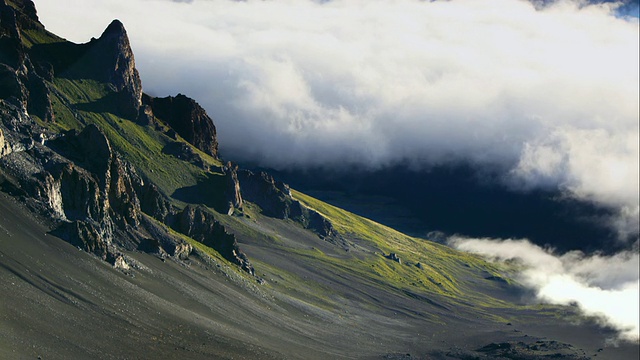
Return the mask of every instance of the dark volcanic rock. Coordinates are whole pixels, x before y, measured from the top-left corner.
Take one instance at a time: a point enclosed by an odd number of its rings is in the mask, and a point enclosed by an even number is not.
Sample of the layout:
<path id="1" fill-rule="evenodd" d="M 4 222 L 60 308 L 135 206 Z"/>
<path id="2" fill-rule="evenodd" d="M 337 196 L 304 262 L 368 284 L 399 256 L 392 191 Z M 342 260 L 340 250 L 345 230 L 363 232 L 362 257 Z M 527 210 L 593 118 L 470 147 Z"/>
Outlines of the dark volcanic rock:
<path id="1" fill-rule="evenodd" d="M 153 123 L 155 118 L 152 109 L 149 105 L 142 105 L 139 110 L 139 113 L 137 119 L 137 123 L 143 126 L 147 126 L 152 124 Z"/>
<path id="2" fill-rule="evenodd" d="M 348 247 L 347 243 L 335 229 L 330 221 L 324 216 L 316 211 L 305 206 L 298 201 L 292 198 L 289 186 L 283 182 L 277 181 L 269 174 L 265 172 L 254 173 L 248 170 L 241 170 L 237 172 L 243 199 L 254 203 L 262 208 L 262 213 L 267 216 L 282 219 L 291 219 L 301 224 L 303 227 L 312 231 L 325 240 L 344 247 Z"/>
<path id="3" fill-rule="evenodd" d="M 191 163 L 198 167 L 203 169 L 207 168 L 201 156 L 190 147 L 187 143 L 179 141 L 175 141 L 168 144 L 163 148 L 162 152 L 176 157 L 181 160 L 183 160 Z"/>
<path id="4" fill-rule="evenodd" d="M 92 219 L 99 222 L 105 221 L 106 213 L 107 208 L 104 203 L 105 199 L 100 190 L 100 185 L 93 175 L 85 170 L 76 166 L 71 163 L 66 163 L 59 171 L 53 170 L 51 177 L 46 176 L 50 174 L 45 173 L 44 192 L 49 200 L 49 203 L 54 213 L 59 209 L 63 210 L 64 218 L 72 221 Z"/>
<path id="5" fill-rule="evenodd" d="M 240 266 L 244 270 L 253 275 L 254 271 L 253 267 L 246 256 L 239 248 L 235 235 L 227 233 L 225 227 L 215 220 L 214 216 L 199 207 L 187 206 L 179 216 L 179 220 L 174 229 L 216 250 L 225 258 Z"/>
<path id="6" fill-rule="evenodd" d="M 16 98 L 30 113 L 39 117 L 45 121 L 54 121 L 54 116 L 48 87 L 45 81 L 31 62 L 27 51 L 22 41 L 21 31 L 42 27 L 37 18 L 34 4 L 30 1 L 15 2 L 18 12 L 3 1 L 0 4 L 0 99 Z"/>
<path id="7" fill-rule="evenodd" d="M 28 93 L 29 91 L 28 102 L 28 109 L 30 113 L 39 117 L 46 122 L 51 122 L 55 120 L 55 118 L 50 95 L 50 91 L 46 82 L 42 77 L 35 72 L 31 72 L 29 78 L 27 85 Z"/>
<path id="8" fill-rule="evenodd" d="M 245 254 L 239 250 L 236 240 L 211 214 L 199 208 L 188 207 L 181 213 L 152 182 L 143 180 L 132 165 L 114 151 L 106 135 L 97 125 L 89 124 L 82 131 L 72 130 L 62 134 L 37 124 L 34 115 L 45 121 L 55 120 L 50 97 L 53 91 L 73 113 L 77 108 L 89 112 L 110 112 L 136 121 L 142 125 L 156 124 L 156 130 L 162 130 L 165 125 L 155 120 L 158 115 L 179 135 L 201 150 L 215 157 L 217 153 L 216 130 L 211 120 L 197 103 L 183 95 L 161 99 L 154 99 L 142 107 L 142 86 L 126 31 L 118 20 L 113 21 L 98 39 L 79 45 L 64 41 L 32 43 L 30 28 L 54 39 L 55 35 L 47 34 L 38 20 L 33 2 L 25 0 L 0 1 L 0 163 L 3 189 L 10 189 L 33 210 L 45 215 L 55 233 L 73 244 L 110 262 L 120 269 L 130 269 L 120 249 L 146 249 L 151 252 L 186 260 L 193 250 L 191 246 L 170 232 L 169 226 L 219 251 L 221 255 L 253 274 L 253 269 Z M 50 83 L 56 77 L 76 80 L 79 86 L 89 79 L 108 84 L 111 90 L 104 98 L 73 105 L 64 99 L 67 95 Z M 208 170 L 200 154 L 186 143 L 177 141 L 166 146 L 165 152 Z M 234 169 L 226 172 L 226 178 L 216 176 L 231 190 L 224 194 L 233 208 L 242 208 L 242 198 L 236 173 Z"/>
<path id="9" fill-rule="evenodd" d="M 162 225 L 149 219 L 148 217 L 144 216 L 140 220 L 151 237 L 142 239 L 139 245 L 138 250 L 144 251 L 150 253 L 156 253 L 162 256 L 170 255 L 183 260 L 187 259 L 193 250 L 193 247 L 189 244 L 180 239 L 178 239 L 174 236 Z"/>
<path id="10" fill-rule="evenodd" d="M 240 185 L 237 174 L 238 168 L 237 166 L 234 167 L 229 161 L 223 169 L 225 173 L 225 194 L 228 204 L 228 215 L 232 215 L 235 209 L 242 209 L 243 205 L 243 200 L 242 198 Z"/>
<path id="11" fill-rule="evenodd" d="M 111 175 L 110 184 L 107 195 L 112 213 L 116 215 L 112 217 L 122 226 L 128 225 L 136 228 L 139 224 L 139 217 L 141 212 L 139 199 L 135 191 L 137 186 L 133 184 L 142 182 L 134 168 L 128 163 L 115 156 L 111 162 L 110 175 Z"/>
<path id="12" fill-rule="evenodd" d="M 401 263 L 401 260 L 399 256 L 395 253 L 390 253 L 389 255 L 385 256 L 388 259 L 396 262 Z"/>
<path id="13" fill-rule="evenodd" d="M 261 207 L 263 215 L 283 219 L 291 218 L 291 206 L 293 202 L 287 185 L 277 181 L 269 174 L 265 172 L 254 173 L 248 170 L 239 170 L 237 174 L 241 188 L 243 198 Z"/>
<path id="14" fill-rule="evenodd" d="M 142 212 L 163 223 L 169 223 L 174 216 L 178 213 L 177 209 L 173 206 L 167 198 L 159 190 L 156 185 L 150 183 L 141 184 L 136 191 L 138 195 Z"/>
<path id="15" fill-rule="evenodd" d="M 142 100 L 142 86 L 138 71 L 135 67 L 135 60 L 125 28 L 119 20 L 114 20 L 106 29 L 99 39 L 91 41 L 88 45 L 88 49 L 84 55 L 79 61 L 78 71 L 88 71 L 85 67 L 91 65 L 90 71 L 93 79 L 112 84 L 119 95 L 118 100 L 118 112 L 126 117 L 133 119 L 137 118 Z"/>
<path id="16" fill-rule="evenodd" d="M 29 154 L 23 152 L 19 154 L 23 161 L 18 165 L 24 169 L 14 174 L 22 181 L 22 187 L 33 200 L 42 205 L 51 218 L 58 221 L 60 225 L 56 233 L 76 245 L 105 259 L 115 259 L 116 250 L 111 244 L 116 240 L 120 246 L 131 247 L 130 242 L 135 240 L 141 214 L 140 205 L 135 189 L 141 187 L 142 181 L 133 168 L 113 153 L 105 135 L 96 126 L 88 126 L 79 134 L 72 132 L 53 142 L 63 155 L 73 150 L 77 161 L 72 162 L 44 148 L 33 147 L 33 153 L 38 156 L 29 159 Z"/>
<path id="17" fill-rule="evenodd" d="M 10 153 L 10 147 L 8 143 L 8 142 L 5 141 L 4 135 L 2 129 L 0 129 L 0 158 Z"/>
<path id="18" fill-rule="evenodd" d="M 59 236 L 65 239 L 75 246 L 94 254 L 107 261 L 111 260 L 115 260 L 115 255 L 110 243 L 104 241 L 105 237 L 101 230 L 94 223 L 76 220 L 62 225 L 53 232 L 54 235 Z"/>
<path id="19" fill-rule="evenodd" d="M 27 92 L 26 88 L 23 84 L 18 73 L 12 68 L 4 64 L 0 64 L 0 99 L 7 99 L 12 98 L 16 99 L 24 104 L 27 98 Z"/>
<path id="20" fill-rule="evenodd" d="M 29 51 L 30 60 L 34 65 L 33 72 L 46 79 L 55 76 L 72 79 L 92 79 L 102 83 L 109 84 L 113 93 L 97 102 L 85 105 L 88 111 L 98 110 L 112 113 L 133 120 L 138 118 L 142 101 L 142 86 L 139 74 L 135 66 L 135 60 L 126 31 L 120 21 L 114 20 L 106 29 L 100 37 L 84 44 L 76 44 L 62 41 L 53 43 L 34 45 Z"/>
<path id="21" fill-rule="evenodd" d="M 20 33 L 19 21 L 20 13 L 16 11 L 3 0 L 0 0 L 0 62 L 4 63 L 17 70 L 22 70 L 26 56 L 24 50 Z"/>
<path id="22" fill-rule="evenodd" d="M 490 358 L 497 359 L 536 360 L 534 359 L 560 359 L 583 360 L 590 359 L 584 353 L 571 345 L 552 340 L 540 340 L 533 342 L 515 341 L 495 343 L 491 343 L 476 350 L 476 352 Z"/>
<path id="23" fill-rule="evenodd" d="M 145 95 L 143 98 L 144 104 L 149 105 L 152 110 L 154 115 L 165 122 L 187 141 L 199 149 L 215 158 L 218 156 L 218 146 L 216 129 L 211 118 L 207 115 L 205 111 L 196 101 L 179 93 L 176 97 L 154 98 Z"/>
<path id="24" fill-rule="evenodd" d="M 292 213 L 294 218 L 300 222 L 307 228 L 317 233 L 323 239 L 333 243 L 347 247 L 347 243 L 335 229 L 330 221 L 326 217 L 314 210 L 303 206 L 299 201 L 294 201 L 293 211 Z"/>
<path id="25" fill-rule="evenodd" d="M 16 14 L 16 22 L 20 29 L 26 30 L 33 29 L 38 27 L 42 28 L 42 25 L 40 24 L 35 5 L 32 0 L 23 0 L 21 1 L 15 1 L 14 4 L 18 10 Z M 2 4 L 6 1 L 2 0 Z"/>
<path id="26" fill-rule="evenodd" d="M 106 183 L 106 175 L 112 156 L 112 150 L 108 140 L 102 131 L 96 126 L 90 123 L 79 135 L 66 140 L 77 143 L 76 150 L 77 154 L 83 157 L 82 161 L 86 167 L 97 174 L 102 175 L 102 180 Z"/>
<path id="27" fill-rule="evenodd" d="M 118 91 L 124 91 L 131 95 L 132 105 L 137 108 L 141 105 L 142 91 L 142 86 L 138 71 L 136 70 L 134 57 L 126 31 L 122 23 L 118 20 L 114 20 L 105 30 L 101 36 L 97 41 L 89 55 L 94 51 L 103 53 L 102 55 L 107 57 L 107 66 L 102 70 L 104 79 L 115 86 Z"/>

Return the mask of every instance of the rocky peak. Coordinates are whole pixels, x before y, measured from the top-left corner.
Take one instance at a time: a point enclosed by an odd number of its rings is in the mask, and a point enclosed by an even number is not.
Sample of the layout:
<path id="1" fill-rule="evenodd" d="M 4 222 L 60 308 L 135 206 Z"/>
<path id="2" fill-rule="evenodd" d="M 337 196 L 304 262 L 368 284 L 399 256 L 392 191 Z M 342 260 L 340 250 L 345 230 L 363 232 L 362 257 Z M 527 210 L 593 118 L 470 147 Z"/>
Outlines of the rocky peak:
<path id="1" fill-rule="evenodd" d="M 142 89 L 140 78 L 138 72 L 135 67 L 135 60 L 126 31 L 122 23 L 116 19 L 111 22 L 94 45 L 97 49 L 105 51 L 102 54 L 106 61 L 103 75 L 106 81 L 114 85 L 118 91 L 125 90 L 131 91 L 131 95 L 134 95 L 138 108 L 141 103 Z"/>
<path id="2" fill-rule="evenodd" d="M 178 94 L 175 98 L 171 96 L 163 98 L 154 98 L 144 95 L 143 102 L 151 107 L 154 115 L 165 122 L 174 129 L 176 133 L 200 150 L 216 158 L 218 154 L 217 132 L 212 120 L 207 114 L 205 110 L 194 100 L 182 94 Z"/>
<path id="3" fill-rule="evenodd" d="M 119 38 L 119 41 L 128 41 L 126 38 L 126 31 L 124 26 L 120 20 L 116 19 L 114 19 L 103 32 L 102 36 L 101 34 L 101 39 L 107 36 L 113 36 Z"/>
<path id="4" fill-rule="evenodd" d="M 114 104 L 119 115 L 132 119 L 137 119 L 142 100 L 142 85 L 140 77 L 135 65 L 134 55 L 124 25 L 118 20 L 114 20 L 105 30 L 98 39 L 92 39 L 89 43 L 82 45 L 75 49 L 78 53 L 79 58 L 63 70 L 66 76 L 73 78 L 89 78 L 111 84 L 117 95 Z"/>
<path id="5" fill-rule="evenodd" d="M 133 117 L 137 116 L 142 100 L 142 86 L 140 77 L 135 65 L 135 60 L 126 31 L 122 23 L 118 20 L 114 20 L 106 29 L 98 40 L 98 50 L 103 50 L 109 61 L 106 65 L 104 76 L 108 77 L 107 81 L 115 86 L 117 91 L 122 92 L 125 96 L 125 103 L 120 107 L 124 107 L 125 113 Z"/>
<path id="6" fill-rule="evenodd" d="M 17 10 L 16 15 L 18 25 L 20 29 L 24 30 L 31 29 L 36 27 L 40 25 L 35 5 L 32 0 L 13 0 L 12 2 Z M 1 2 L 6 4 L 5 0 L 1 0 Z"/>

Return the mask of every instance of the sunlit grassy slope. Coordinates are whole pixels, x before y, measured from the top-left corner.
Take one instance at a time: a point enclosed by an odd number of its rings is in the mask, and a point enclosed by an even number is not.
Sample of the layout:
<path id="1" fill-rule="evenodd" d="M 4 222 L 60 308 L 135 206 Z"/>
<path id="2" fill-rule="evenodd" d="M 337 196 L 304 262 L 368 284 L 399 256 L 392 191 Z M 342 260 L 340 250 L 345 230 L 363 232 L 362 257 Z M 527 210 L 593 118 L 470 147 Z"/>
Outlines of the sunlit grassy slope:
<path id="1" fill-rule="evenodd" d="M 374 252 L 363 252 L 363 255 L 344 259 L 326 256 L 318 256 L 317 250 L 301 251 L 311 258 L 324 264 L 349 271 L 396 291 L 436 294 L 455 302 L 468 302 L 490 307 L 507 305 L 485 294 L 473 281 L 479 279 L 486 280 L 491 277 L 504 280 L 499 282 L 491 281 L 483 282 L 481 286 L 486 290 L 512 282 L 501 275 L 505 270 L 474 255 L 457 251 L 447 246 L 426 240 L 408 236 L 390 228 L 313 198 L 297 191 L 293 191 L 294 197 L 327 217 L 338 231 L 353 242 L 355 246 L 374 249 Z M 392 253 L 396 253 L 402 262 L 393 261 L 384 256 Z"/>
<path id="2" fill-rule="evenodd" d="M 284 266 L 273 254 L 285 255 L 297 266 L 314 269 L 326 278 L 339 277 L 360 283 L 369 288 L 403 297 L 437 296 L 438 302 L 453 306 L 474 307 L 478 314 L 485 313 L 485 309 L 513 306 L 490 295 L 508 285 L 512 281 L 502 277 L 503 269 L 479 258 L 424 239 L 413 238 L 387 227 L 330 205 L 294 190 L 293 197 L 326 217 L 348 244 L 350 252 L 328 243 L 312 246 L 319 240 L 317 236 L 291 220 L 279 220 L 262 216 L 257 205 L 246 204 L 243 216 L 228 216 L 209 209 L 212 214 L 251 249 L 253 245 L 262 251 L 252 258 L 258 272 L 283 281 L 269 284 L 281 292 L 307 299 L 319 306 L 330 307 L 337 305 L 330 299 L 340 292 L 326 283 L 303 278 L 295 269 Z M 174 140 L 165 135 L 166 125 L 160 121 L 157 125 L 143 126 L 110 112 L 113 93 L 108 85 L 89 79 L 71 79 L 56 76 L 53 83 L 51 99 L 56 119 L 55 123 L 41 123 L 51 130 L 61 132 L 72 129 L 80 129 L 89 124 L 94 124 L 101 128 L 118 154 L 134 165 L 138 172 L 158 186 L 163 193 L 170 197 L 181 189 L 191 189 L 199 194 L 199 204 L 209 205 L 207 198 L 219 196 L 222 190 L 221 174 L 216 171 L 221 165 L 220 161 L 193 148 L 213 170 L 208 171 L 163 152 L 163 148 Z M 48 34 L 35 31 L 25 40 L 31 45 L 39 42 L 48 43 L 59 40 Z M 212 255 L 214 251 L 190 240 L 202 253 Z M 391 253 L 397 254 L 402 262 L 397 262 L 384 257 Z M 190 200 L 172 198 L 179 208 Z M 500 279 L 504 281 L 487 280 L 487 278 Z"/>
<path id="3" fill-rule="evenodd" d="M 108 101 L 111 94 L 108 85 L 88 79 L 74 80 L 62 78 L 55 78 L 54 83 L 56 91 L 53 95 L 52 102 L 56 118 L 56 123 L 47 125 L 60 131 L 72 129 L 80 129 L 89 124 L 95 124 L 103 130 L 117 152 L 129 161 L 148 179 L 155 183 L 165 194 L 170 195 L 176 190 L 183 187 L 193 186 L 205 178 L 205 172 L 201 169 L 192 164 L 162 152 L 165 145 L 174 141 L 162 132 L 164 124 L 160 123 L 160 128 L 139 125 L 128 119 L 124 119 L 108 111 L 108 104 L 102 104 Z M 194 151 L 198 153 L 206 163 L 214 168 L 219 168 L 220 162 L 197 149 L 192 147 Z"/>

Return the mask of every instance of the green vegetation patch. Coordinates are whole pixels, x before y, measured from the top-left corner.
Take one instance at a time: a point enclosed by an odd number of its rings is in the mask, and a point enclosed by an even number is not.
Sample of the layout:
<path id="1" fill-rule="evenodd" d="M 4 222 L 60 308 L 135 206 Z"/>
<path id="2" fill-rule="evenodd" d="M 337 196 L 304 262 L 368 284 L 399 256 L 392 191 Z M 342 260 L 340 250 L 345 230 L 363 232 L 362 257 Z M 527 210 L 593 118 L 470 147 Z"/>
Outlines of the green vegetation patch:
<path id="1" fill-rule="evenodd" d="M 52 130 L 61 131 L 71 129 L 80 129 L 91 123 L 101 128 L 116 151 L 127 160 L 131 162 L 146 178 L 154 182 L 165 194 L 170 195 L 180 188 L 196 186 L 200 182 L 207 178 L 206 171 L 190 163 L 168 154 L 163 153 L 163 149 L 168 143 L 176 141 L 150 126 L 142 126 L 132 121 L 106 111 L 95 105 L 107 100 L 114 94 L 109 85 L 88 79 L 75 80 L 60 78 L 55 78 L 54 83 L 55 90 L 52 99 L 52 104 L 56 118 L 56 122 L 49 125 Z M 218 161 L 205 154 L 201 154 L 203 161 L 212 166 L 219 165 Z"/>
<path id="2" fill-rule="evenodd" d="M 498 286 L 495 282 L 483 279 L 481 273 L 501 277 L 502 269 L 497 265 L 490 263 L 475 255 L 457 251 L 447 246 L 423 239 L 411 237 L 385 226 L 320 201 L 292 189 L 293 196 L 307 206 L 317 211 L 330 220 L 339 233 L 365 248 L 375 248 L 381 251 L 361 259 L 354 257 L 346 259 L 328 256 L 313 250 L 287 249 L 313 261 L 321 262 L 325 266 L 332 267 L 339 271 L 351 272 L 366 280 L 374 281 L 378 286 L 401 292 L 407 290 L 442 296 L 456 302 L 462 299 L 466 302 L 487 307 L 503 307 L 512 305 L 487 295 L 470 285 L 466 280 L 473 279 L 486 282 L 487 289 Z M 384 256 L 394 252 L 400 259 L 399 263 Z"/>

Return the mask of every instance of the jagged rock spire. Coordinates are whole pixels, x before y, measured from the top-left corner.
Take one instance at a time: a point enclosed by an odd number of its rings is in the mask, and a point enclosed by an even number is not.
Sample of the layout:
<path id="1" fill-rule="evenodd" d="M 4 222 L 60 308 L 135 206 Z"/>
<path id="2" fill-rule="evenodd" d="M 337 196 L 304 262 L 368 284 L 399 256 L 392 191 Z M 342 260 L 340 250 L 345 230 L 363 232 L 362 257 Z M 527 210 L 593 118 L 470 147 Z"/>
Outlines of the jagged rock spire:
<path id="1" fill-rule="evenodd" d="M 116 94 L 112 99 L 115 106 L 114 110 L 119 115 L 133 120 L 137 118 L 142 101 L 142 85 L 140 77 L 135 65 L 134 55 L 124 25 L 118 20 L 113 20 L 98 39 L 93 39 L 88 43 L 70 47 L 66 50 L 76 53 L 69 58 L 73 59 L 66 64 L 59 65 L 56 70 L 61 76 L 76 79 L 92 79 L 111 85 Z"/>
<path id="2" fill-rule="evenodd" d="M 100 38 L 92 42 L 92 45 L 86 55 L 98 64 L 103 65 L 99 69 L 98 80 L 110 83 L 114 86 L 116 91 L 122 94 L 120 109 L 125 116 L 136 117 L 142 102 L 142 86 L 140 77 L 135 65 L 135 60 L 126 31 L 123 24 L 117 19 L 112 21 L 102 34 Z"/>

